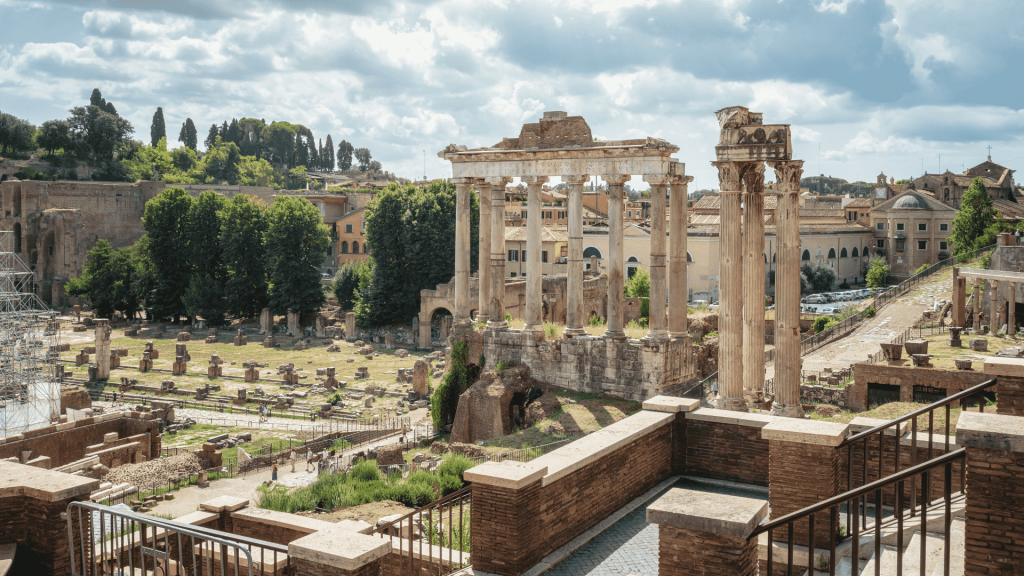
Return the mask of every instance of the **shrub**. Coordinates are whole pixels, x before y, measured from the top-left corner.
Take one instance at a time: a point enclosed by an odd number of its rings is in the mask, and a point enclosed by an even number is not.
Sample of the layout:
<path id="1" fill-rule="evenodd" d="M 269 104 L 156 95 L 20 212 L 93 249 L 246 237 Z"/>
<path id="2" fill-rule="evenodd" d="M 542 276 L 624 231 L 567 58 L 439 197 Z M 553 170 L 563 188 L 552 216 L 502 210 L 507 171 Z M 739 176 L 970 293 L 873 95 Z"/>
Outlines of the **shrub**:
<path id="1" fill-rule="evenodd" d="M 464 339 L 457 339 L 453 341 L 451 367 L 445 375 L 441 383 L 437 388 L 431 398 L 431 418 L 435 430 L 443 430 L 446 425 L 453 420 L 457 408 L 458 398 L 469 386 L 469 379 L 467 366 L 468 360 L 468 345 Z"/>
<path id="2" fill-rule="evenodd" d="M 408 476 L 406 480 L 406 484 L 424 484 L 432 487 L 437 480 L 435 474 L 427 470 L 417 470 Z"/>
<path id="3" fill-rule="evenodd" d="M 355 465 L 350 472 L 350 476 L 353 480 L 360 481 L 377 481 L 381 480 L 381 474 L 375 460 L 364 460 Z"/>
<path id="4" fill-rule="evenodd" d="M 980 260 L 980 264 L 982 269 L 990 269 L 991 264 L 992 252 L 988 252 L 982 256 Z"/>
<path id="5" fill-rule="evenodd" d="M 874 307 L 869 307 L 862 312 L 863 317 L 865 318 L 869 318 L 873 317 L 876 313 L 876 311 Z"/>
<path id="6" fill-rule="evenodd" d="M 846 281 L 844 280 L 839 286 L 840 289 L 848 289 L 850 288 L 850 284 Z"/>
<path id="7" fill-rule="evenodd" d="M 456 492 L 464 487 L 464 481 L 457 477 L 450 475 L 440 475 L 438 483 L 443 497 Z"/>
<path id="8" fill-rule="evenodd" d="M 455 454 L 443 461 L 438 468 L 438 474 L 442 476 L 450 476 L 458 478 L 460 482 L 464 482 L 463 475 L 465 471 L 477 465 L 472 459 L 460 454 Z"/>
<path id="9" fill-rule="evenodd" d="M 821 333 L 826 328 L 828 324 L 831 319 L 827 316 L 818 316 L 813 322 L 812 326 L 816 334 L 817 333 Z"/>
<path id="10" fill-rule="evenodd" d="M 589 318 L 589 325 L 593 327 L 597 327 L 601 326 L 605 324 L 604 318 L 599 316 L 595 314 Z"/>
<path id="11" fill-rule="evenodd" d="M 419 508 L 431 503 L 436 499 L 436 495 L 433 489 L 432 485 L 420 484 L 412 484 L 407 483 L 387 486 L 385 491 L 386 499 L 397 501 L 407 506 L 415 508 Z"/>

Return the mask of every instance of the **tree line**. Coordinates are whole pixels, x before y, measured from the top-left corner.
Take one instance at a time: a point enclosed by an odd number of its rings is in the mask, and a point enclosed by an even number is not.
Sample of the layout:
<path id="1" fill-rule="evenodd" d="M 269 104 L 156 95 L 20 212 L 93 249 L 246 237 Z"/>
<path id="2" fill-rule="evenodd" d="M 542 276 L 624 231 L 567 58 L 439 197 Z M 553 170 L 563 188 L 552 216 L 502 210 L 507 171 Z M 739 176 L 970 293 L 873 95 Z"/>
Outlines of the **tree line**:
<path id="1" fill-rule="evenodd" d="M 452 279 L 454 270 L 456 202 L 455 186 L 446 180 L 435 180 L 423 188 L 393 183 L 378 193 L 366 208 L 366 225 L 364 231 L 367 246 L 372 246 L 372 256 L 369 262 L 344 265 L 337 273 L 334 287 L 335 295 L 343 309 L 354 309 L 359 326 L 367 327 L 409 322 L 419 311 L 420 290 L 433 288 Z M 471 271 L 476 271 L 478 262 L 479 200 L 474 191 L 471 195 Z"/>
<path id="2" fill-rule="evenodd" d="M 148 318 L 178 320 L 183 317 L 200 317 L 213 326 L 225 324 L 226 316 L 256 318 L 265 306 L 281 315 L 290 309 L 307 315 L 317 310 L 326 300 L 318 270 L 331 239 L 317 208 L 300 197 L 278 196 L 269 207 L 260 199 L 242 193 L 229 199 L 209 190 L 194 198 L 179 187 L 170 187 L 146 203 L 142 225 L 148 234 L 133 245 L 116 250 L 102 238 L 90 251 L 81 275 L 66 282 L 66 292 L 71 296 L 88 298 L 99 316 L 110 317 L 117 310 L 129 319 L 144 310 Z"/>

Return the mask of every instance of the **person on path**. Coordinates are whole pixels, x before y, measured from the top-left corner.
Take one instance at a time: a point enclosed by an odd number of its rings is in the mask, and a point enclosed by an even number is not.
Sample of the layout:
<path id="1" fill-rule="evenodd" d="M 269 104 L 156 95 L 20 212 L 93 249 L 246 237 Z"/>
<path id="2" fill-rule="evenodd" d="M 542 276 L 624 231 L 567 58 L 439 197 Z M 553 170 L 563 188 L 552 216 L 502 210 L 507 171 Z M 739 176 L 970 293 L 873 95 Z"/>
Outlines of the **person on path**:
<path id="1" fill-rule="evenodd" d="M 306 472 L 309 472 L 310 467 L 313 463 L 313 454 L 311 450 L 307 449 L 306 460 L 307 463 Z"/>
<path id="2" fill-rule="evenodd" d="M 278 478 L 278 466 L 276 462 L 275 461 L 272 465 L 272 480 L 273 482 L 277 482 Z"/>
<path id="3" fill-rule="evenodd" d="M 295 471 L 296 459 L 296 455 L 294 449 L 290 451 L 290 456 L 291 472 L 294 473 Z"/>

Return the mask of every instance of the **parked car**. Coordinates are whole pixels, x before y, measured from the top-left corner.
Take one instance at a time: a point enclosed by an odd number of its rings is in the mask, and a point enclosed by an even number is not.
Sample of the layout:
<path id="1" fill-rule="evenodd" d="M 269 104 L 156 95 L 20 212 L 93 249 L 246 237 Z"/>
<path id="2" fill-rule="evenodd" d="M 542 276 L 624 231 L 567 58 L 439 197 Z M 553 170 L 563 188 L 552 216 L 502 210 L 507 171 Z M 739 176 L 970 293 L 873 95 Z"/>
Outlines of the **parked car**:
<path id="1" fill-rule="evenodd" d="M 815 294 L 806 297 L 801 300 L 802 303 L 809 304 L 822 304 L 827 303 L 827 299 L 823 295 L 819 294 Z"/>

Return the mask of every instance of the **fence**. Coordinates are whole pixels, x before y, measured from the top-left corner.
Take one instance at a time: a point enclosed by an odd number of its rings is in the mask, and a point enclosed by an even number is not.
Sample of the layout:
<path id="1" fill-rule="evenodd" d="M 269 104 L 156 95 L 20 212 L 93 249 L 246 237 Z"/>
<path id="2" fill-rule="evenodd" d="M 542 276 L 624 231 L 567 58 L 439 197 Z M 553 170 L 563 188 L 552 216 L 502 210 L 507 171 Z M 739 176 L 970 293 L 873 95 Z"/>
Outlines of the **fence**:
<path id="1" fill-rule="evenodd" d="M 66 511 L 71 576 L 101 576 L 109 574 L 126 574 L 172 576 L 210 576 L 227 574 L 261 576 L 291 572 L 287 546 L 192 525 L 188 525 L 87 502 L 71 502 Z"/>
<path id="2" fill-rule="evenodd" d="M 471 557 L 470 542 L 471 488 L 466 487 L 448 496 L 405 515 L 394 521 L 374 529 L 371 535 L 389 539 L 392 545 L 392 552 L 385 561 L 399 564 L 394 570 L 385 569 L 385 573 L 423 573 L 444 576 L 468 566 Z"/>
<path id="3" fill-rule="evenodd" d="M 942 326 L 940 318 L 940 324 L 909 328 L 889 341 L 890 343 L 897 344 L 905 344 L 908 340 L 919 339 L 948 332 L 950 327 Z M 870 356 L 865 363 L 869 364 L 873 364 L 881 362 L 885 359 L 884 352 L 880 350 Z"/>

